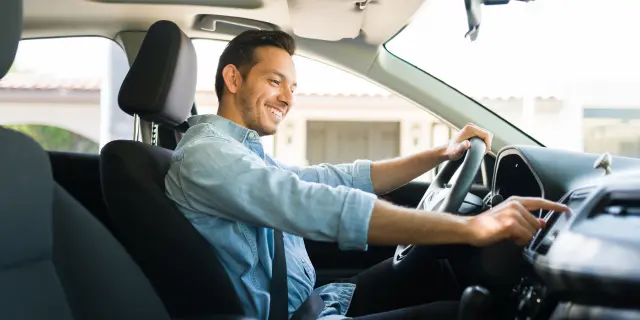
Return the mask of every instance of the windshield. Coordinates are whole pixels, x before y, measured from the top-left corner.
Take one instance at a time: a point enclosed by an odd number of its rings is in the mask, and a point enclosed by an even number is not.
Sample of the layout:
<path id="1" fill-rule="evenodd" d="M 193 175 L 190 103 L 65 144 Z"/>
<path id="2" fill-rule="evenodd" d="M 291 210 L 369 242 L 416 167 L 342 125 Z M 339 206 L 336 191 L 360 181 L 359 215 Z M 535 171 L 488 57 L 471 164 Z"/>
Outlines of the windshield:
<path id="1" fill-rule="evenodd" d="M 640 44 L 638 44 L 635 20 L 640 9 L 640 0 L 538 0 L 527 3 L 512 0 L 508 5 L 482 6 L 482 20 L 477 40 L 473 42 L 464 37 L 468 29 L 464 0 L 428 0 L 406 28 L 385 45 L 389 52 L 414 65 L 474 99 L 549 147 L 598 153 L 607 151 L 615 155 L 640 157 Z"/>

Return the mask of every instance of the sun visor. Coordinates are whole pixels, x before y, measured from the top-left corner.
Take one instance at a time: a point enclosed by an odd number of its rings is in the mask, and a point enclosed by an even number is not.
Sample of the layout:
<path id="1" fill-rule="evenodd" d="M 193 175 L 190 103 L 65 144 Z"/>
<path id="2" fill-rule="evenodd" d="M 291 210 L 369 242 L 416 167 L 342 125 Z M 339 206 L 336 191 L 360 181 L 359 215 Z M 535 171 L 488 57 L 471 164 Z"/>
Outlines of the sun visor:
<path id="1" fill-rule="evenodd" d="M 174 0 L 89 0 L 91 1 L 109 3 L 124 3 L 133 4 L 131 3 L 143 4 L 180 5 L 189 5 L 204 6 L 228 8 L 249 9 L 256 9 L 264 7 L 264 0 L 182 0 L 178 1 Z"/>
<path id="2" fill-rule="evenodd" d="M 288 0 L 289 13 L 294 34 L 301 37 L 331 41 L 335 41 L 345 38 L 354 38 L 359 35 L 364 19 L 364 13 L 366 6 L 361 10 L 353 0 L 325 0 L 321 1 L 313 0 Z"/>
<path id="3" fill-rule="evenodd" d="M 297 36 L 307 38 L 331 41 L 336 41 L 346 38 L 357 38 L 362 31 L 370 42 L 379 43 L 386 40 L 407 23 L 422 4 L 424 0 L 364 0 L 360 1 L 348 0 L 287 0 L 293 33 Z"/>

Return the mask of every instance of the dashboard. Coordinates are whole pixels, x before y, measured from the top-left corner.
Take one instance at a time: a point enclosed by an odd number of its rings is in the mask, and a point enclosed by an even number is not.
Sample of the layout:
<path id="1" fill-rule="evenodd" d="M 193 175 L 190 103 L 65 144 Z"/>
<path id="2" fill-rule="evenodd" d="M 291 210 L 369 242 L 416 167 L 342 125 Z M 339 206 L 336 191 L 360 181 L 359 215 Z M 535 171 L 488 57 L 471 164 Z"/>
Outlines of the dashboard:
<path id="1" fill-rule="evenodd" d="M 640 159 L 613 157 L 610 166 L 610 174 L 594 166 L 600 155 L 528 146 L 510 146 L 500 151 L 497 157 L 490 197 L 498 199 L 494 204 L 513 195 L 539 197 L 564 203 L 572 210 L 568 213 L 538 211 L 533 213 L 546 221 L 545 226 L 521 252 L 525 267 L 517 273 L 519 281 L 512 289 L 512 296 L 515 319 L 640 319 Z"/>

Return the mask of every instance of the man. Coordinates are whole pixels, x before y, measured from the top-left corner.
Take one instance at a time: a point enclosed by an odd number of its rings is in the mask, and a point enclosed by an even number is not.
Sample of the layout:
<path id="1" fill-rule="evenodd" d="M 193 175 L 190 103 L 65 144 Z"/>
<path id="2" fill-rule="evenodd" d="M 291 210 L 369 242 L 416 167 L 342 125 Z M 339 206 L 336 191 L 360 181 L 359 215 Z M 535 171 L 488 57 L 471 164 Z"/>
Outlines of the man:
<path id="1" fill-rule="evenodd" d="M 341 249 L 364 250 L 368 244 L 386 245 L 407 244 L 467 244 L 482 246 L 509 238 L 520 244 L 526 244 L 541 225 L 528 211 L 541 208 L 565 211 L 566 207 L 540 199 L 512 199 L 474 218 L 464 218 L 446 213 L 424 212 L 400 207 L 377 199 L 376 194 L 380 195 L 402 186 L 446 160 L 458 159 L 469 146 L 468 138 L 479 136 L 490 146 L 492 137 L 490 133 L 471 124 L 462 129 L 449 144 L 406 157 L 376 162 L 357 160 L 353 164 L 294 167 L 281 164 L 264 153 L 259 137 L 275 134 L 278 126 L 292 108 L 296 86 L 296 72 L 292 57 L 295 51 L 294 41 L 287 33 L 270 31 L 248 31 L 233 39 L 220 57 L 215 86 L 219 101 L 218 115 L 202 115 L 189 118 L 190 127 L 176 148 L 166 182 L 168 195 L 197 229 L 210 242 L 229 275 L 247 314 L 262 319 L 268 319 L 270 299 L 269 292 L 274 249 L 274 229 L 283 231 L 287 266 L 289 315 L 293 314 L 314 290 L 315 272 L 305 249 L 303 238 L 337 243 Z M 376 312 L 383 312 L 370 319 L 422 318 L 455 314 L 456 304 L 412 306 L 445 298 L 455 299 L 459 296 L 434 293 L 432 286 L 448 289 L 443 279 L 448 275 L 439 265 L 425 266 L 422 273 L 428 273 L 428 280 L 408 279 L 394 273 L 387 261 L 347 281 L 331 284 L 315 289 L 326 305 L 320 317 L 341 319 L 345 316 L 362 316 Z M 402 296 L 401 288 L 411 288 L 412 281 L 426 285 L 411 293 L 413 301 L 393 298 Z M 394 284 L 399 279 L 404 279 L 404 284 Z"/>

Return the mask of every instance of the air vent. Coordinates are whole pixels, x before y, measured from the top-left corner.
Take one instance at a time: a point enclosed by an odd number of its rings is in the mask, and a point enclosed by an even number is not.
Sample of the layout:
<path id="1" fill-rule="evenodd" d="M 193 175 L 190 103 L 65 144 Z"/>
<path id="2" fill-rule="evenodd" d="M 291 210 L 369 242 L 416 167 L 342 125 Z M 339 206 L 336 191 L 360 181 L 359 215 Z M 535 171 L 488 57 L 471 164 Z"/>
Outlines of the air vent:
<path id="1" fill-rule="evenodd" d="M 599 202 L 594 208 L 589 215 L 589 218 L 594 218 L 605 215 L 607 216 L 626 217 L 640 217 L 640 191 L 636 190 L 611 190 L 601 198 Z"/>
<path id="2" fill-rule="evenodd" d="M 603 207 L 600 211 L 595 214 L 595 216 L 606 214 L 606 215 L 619 216 L 636 217 L 640 217 L 640 199 L 615 199 L 617 200 L 612 200 Z"/>
<path id="3" fill-rule="evenodd" d="M 573 192 L 570 197 L 570 202 L 576 200 L 583 200 L 591 194 L 592 190 L 592 188 L 587 188 L 583 189 L 579 189 Z"/>
<path id="4" fill-rule="evenodd" d="M 586 188 L 582 189 L 579 189 L 574 191 L 569 197 L 569 199 L 565 202 L 569 208 L 570 208 L 574 211 L 580 207 L 587 198 L 592 193 L 593 189 L 593 188 Z"/>

